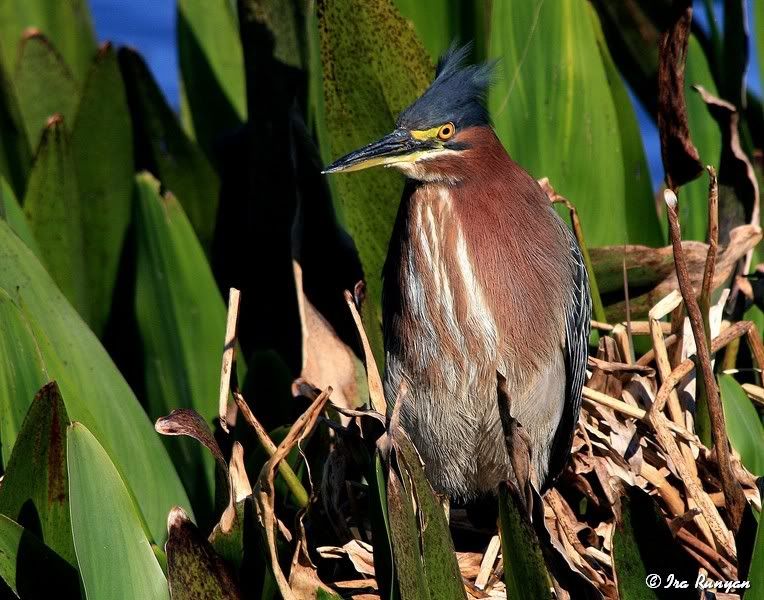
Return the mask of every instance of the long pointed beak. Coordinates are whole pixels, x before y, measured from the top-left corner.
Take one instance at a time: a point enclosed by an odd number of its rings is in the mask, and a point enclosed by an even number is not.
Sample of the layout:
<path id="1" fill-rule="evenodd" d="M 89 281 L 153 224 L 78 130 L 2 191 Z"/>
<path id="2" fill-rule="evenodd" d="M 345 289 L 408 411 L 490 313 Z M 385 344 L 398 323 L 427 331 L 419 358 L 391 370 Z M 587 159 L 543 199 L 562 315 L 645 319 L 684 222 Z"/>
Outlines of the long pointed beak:
<path id="1" fill-rule="evenodd" d="M 324 173 L 349 172 L 356 171 L 379 165 L 389 165 L 402 162 L 411 162 L 420 156 L 423 151 L 431 150 L 429 143 L 414 139 L 409 132 L 403 129 L 397 129 L 379 140 L 340 158 L 325 168 Z"/>

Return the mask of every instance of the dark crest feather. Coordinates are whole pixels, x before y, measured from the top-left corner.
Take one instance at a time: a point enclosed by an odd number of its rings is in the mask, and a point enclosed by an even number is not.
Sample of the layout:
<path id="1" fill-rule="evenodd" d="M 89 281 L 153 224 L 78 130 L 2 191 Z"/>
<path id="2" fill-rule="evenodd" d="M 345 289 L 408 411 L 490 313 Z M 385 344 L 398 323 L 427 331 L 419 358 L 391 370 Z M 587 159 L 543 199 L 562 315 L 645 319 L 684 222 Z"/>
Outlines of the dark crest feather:
<path id="1" fill-rule="evenodd" d="M 471 50 L 471 43 L 460 47 L 453 45 L 442 55 L 438 62 L 434 81 L 420 97 L 400 114 L 397 126 L 409 129 L 427 129 L 451 121 L 459 128 L 477 125 L 486 125 L 490 123 L 485 103 L 487 90 L 493 79 L 495 62 L 476 65 L 465 65 Z"/>

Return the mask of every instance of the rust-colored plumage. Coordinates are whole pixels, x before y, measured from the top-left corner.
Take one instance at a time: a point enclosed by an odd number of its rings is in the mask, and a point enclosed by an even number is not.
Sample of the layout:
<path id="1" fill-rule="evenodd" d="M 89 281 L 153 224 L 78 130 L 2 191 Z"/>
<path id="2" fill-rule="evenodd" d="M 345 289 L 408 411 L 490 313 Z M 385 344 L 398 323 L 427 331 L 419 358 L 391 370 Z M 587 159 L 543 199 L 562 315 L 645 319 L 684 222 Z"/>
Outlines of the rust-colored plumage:
<path id="1" fill-rule="evenodd" d="M 509 157 L 481 111 L 481 96 L 488 79 L 484 67 L 458 68 L 465 52 L 456 50 L 441 63 L 434 85 L 402 115 L 394 134 L 336 162 L 327 170 L 350 170 L 378 163 L 397 167 L 408 177 L 384 267 L 383 316 L 386 355 L 385 394 L 392 403 L 405 380 L 406 393 L 401 398 L 400 419 L 422 456 L 429 479 L 437 491 L 465 499 L 493 490 L 500 482 L 513 476 L 503 437 L 497 390 L 497 372 L 505 378 L 513 416 L 528 434 L 534 482 L 541 488 L 559 473 L 569 453 L 573 429 L 577 421 L 585 369 L 590 307 L 586 274 L 576 242 L 534 179 Z"/>

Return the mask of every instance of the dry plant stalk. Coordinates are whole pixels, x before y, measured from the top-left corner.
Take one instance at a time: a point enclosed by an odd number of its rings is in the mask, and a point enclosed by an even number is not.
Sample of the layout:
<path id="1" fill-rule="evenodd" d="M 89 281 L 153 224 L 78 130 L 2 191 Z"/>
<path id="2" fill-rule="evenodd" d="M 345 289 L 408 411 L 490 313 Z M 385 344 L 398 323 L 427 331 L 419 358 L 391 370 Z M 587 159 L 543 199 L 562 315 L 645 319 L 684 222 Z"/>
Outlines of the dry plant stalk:
<path id="1" fill-rule="evenodd" d="M 360 316 L 354 302 L 353 296 L 347 289 L 344 293 L 345 299 L 354 321 L 362 346 L 364 353 L 364 361 L 367 373 L 368 384 L 371 406 L 375 410 L 382 415 L 386 414 L 386 406 L 381 378 Z"/>
<path id="2" fill-rule="evenodd" d="M 705 332 L 704 322 L 690 278 L 681 245 L 681 233 L 677 209 L 678 205 L 676 195 L 670 190 L 665 191 L 670 234 L 674 253 L 675 265 L 680 287 L 696 344 L 697 356 L 706 392 L 714 444 L 717 453 L 721 481 L 727 504 L 727 508 L 732 528 L 736 532 L 742 520 L 745 500 L 742 489 L 733 474 L 730 459 L 730 454 L 719 390 L 711 366 L 711 358 Z"/>
<path id="3" fill-rule="evenodd" d="M 222 428 L 226 433 L 229 433 L 228 414 L 228 399 L 232 370 L 236 355 L 237 322 L 240 303 L 240 291 L 232 287 L 229 291 L 229 300 L 223 353 L 222 358 L 219 398 L 219 421 Z"/>

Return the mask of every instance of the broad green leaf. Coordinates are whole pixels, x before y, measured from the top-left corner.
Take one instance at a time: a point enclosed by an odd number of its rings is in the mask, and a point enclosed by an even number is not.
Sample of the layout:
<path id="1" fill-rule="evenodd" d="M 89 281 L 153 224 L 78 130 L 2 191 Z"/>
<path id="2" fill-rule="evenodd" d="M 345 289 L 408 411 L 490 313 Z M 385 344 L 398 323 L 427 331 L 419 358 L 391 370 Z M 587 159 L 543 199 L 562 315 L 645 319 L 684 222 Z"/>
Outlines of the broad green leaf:
<path id="1" fill-rule="evenodd" d="M 75 422 L 66 430 L 72 531 L 80 573 L 87 598 L 97 599 L 114 598 L 169 599 L 169 594 L 166 579 L 153 551 L 139 511 L 119 471 L 93 434 L 81 423 Z"/>
<path id="2" fill-rule="evenodd" d="M 665 239 L 656 209 L 650 174 L 645 154 L 642 137 L 633 106 L 620 73 L 614 63 L 605 39 L 597 14 L 592 5 L 588 3 L 588 8 L 606 76 L 613 100 L 617 116 L 623 160 L 625 201 L 629 211 L 626 224 L 628 241 L 632 243 L 640 243 L 656 247 L 664 245 Z"/>
<path id="3" fill-rule="evenodd" d="M 3 467 L 7 467 L 15 443 L 25 417 L 37 391 L 49 380 L 40 350 L 24 314 L 13 302 L 4 290 L 0 290 L 0 361 L 0 446 Z"/>
<path id="4" fill-rule="evenodd" d="M 87 0 L 57 0 L 53 2 L 49 0 L 3 0 L 0 4 L 0 39 L 2 39 L 2 59 L 7 69 L 12 70 L 17 60 L 18 48 L 23 32 L 28 28 L 35 28 L 42 31 L 60 51 L 66 62 L 78 78 L 84 78 L 96 49 L 95 37 L 89 12 Z"/>
<path id="5" fill-rule="evenodd" d="M 89 306 L 86 280 L 81 208 L 70 141 L 61 117 L 51 118 L 45 129 L 29 179 L 23 207 L 31 229 L 42 253 L 42 258 L 48 271 L 64 294 L 86 321 L 89 320 Z"/>
<path id="6" fill-rule="evenodd" d="M 717 95 L 717 90 L 707 60 L 699 43 L 695 37 L 691 36 L 689 41 L 685 75 L 685 92 L 688 121 L 692 140 L 696 147 L 703 165 L 711 164 L 719 171 L 719 162 L 721 154 L 721 133 L 717 124 L 710 114 L 700 95 L 692 89 L 692 85 L 700 85 L 713 95 Z M 683 239 L 705 240 L 707 235 L 708 217 L 708 177 L 704 174 L 682 187 L 679 194 L 680 206 L 680 216 Z"/>
<path id="7" fill-rule="evenodd" d="M 54 379 L 58 382 L 69 418 L 85 423 L 96 436 L 109 454 L 135 495 L 155 540 L 162 541 L 165 535 L 165 517 L 173 505 L 188 506 L 188 500 L 167 453 L 135 396 L 98 340 L 57 288 L 38 260 L 4 222 L 0 220 L 0 290 L 23 315 L 40 357 L 43 371 L 42 382 Z M 34 396 L 13 399 L 28 405 Z M 18 360 L 14 353 L 11 360 Z"/>
<path id="8" fill-rule="evenodd" d="M 390 469 L 387 482 L 387 505 L 396 574 L 396 578 L 401 600 L 426 600 L 430 597 L 427 586 L 427 582 L 420 554 L 419 537 L 419 531 L 410 493 L 404 485 L 395 469 Z"/>
<path id="9" fill-rule="evenodd" d="M 323 82 L 324 109 L 329 155 L 336 158 L 379 138 L 393 129 L 398 113 L 416 98 L 428 85 L 432 76 L 431 63 L 411 24 L 403 19 L 389 0 L 370 0 L 360 3 L 349 0 L 323 0 L 318 3 L 318 25 L 324 77 Z M 371 319 L 366 322 L 366 329 L 378 362 L 382 361 L 381 322 L 381 273 L 402 190 L 403 178 L 389 169 L 373 169 L 368 171 L 333 176 L 333 189 L 339 217 L 357 245 L 367 284 L 367 302 Z"/>
<path id="10" fill-rule="evenodd" d="M 6 68 L 0 60 L 0 175 L 8 180 L 17 197 L 22 195 L 25 188 L 27 173 L 31 163 L 31 152 L 22 115 L 18 102 L 17 95 L 10 76 L 11 71 Z"/>
<path id="11" fill-rule="evenodd" d="M 764 81 L 764 35 L 760 32 L 764 31 L 764 3 L 760 2 L 753 2 L 753 22 L 751 25 L 751 31 L 755 33 L 750 38 L 755 48 L 752 50 L 757 53 L 760 81 Z M 764 547 L 764 540 L 760 543 Z"/>
<path id="12" fill-rule="evenodd" d="M 764 600 L 764 519 L 759 518 L 759 522 L 753 554 L 749 570 L 748 577 L 750 581 L 750 588 L 743 596 L 743 600 Z"/>
<path id="13" fill-rule="evenodd" d="M 286 65 L 302 68 L 304 60 L 303 39 L 303 7 L 299 0 L 242 0 L 239 18 L 243 26 L 248 21 L 255 21 L 265 26 L 273 37 L 273 57 Z M 315 11 L 310 9 L 310 17 L 315 18 Z"/>
<path id="14" fill-rule="evenodd" d="M 183 121 L 191 126 L 190 132 L 211 159 L 214 154 L 213 149 L 217 140 L 245 122 L 247 110 L 244 70 L 244 61 L 237 20 L 228 0 L 177 0 L 177 37 L 180 69 L 182 74 L 183 112 Z"/>
<path id="15" fill-rule="evenodd" d="M 170 194 L 161 195 L 158 182 L 148 173 L 137 176 L 134 221 L 137 244 L 137 271 L 135 301 L 136 315 L 143 346 L 146 397 L 150 417 L 155 420 L 177 408 L 193 408 L 209 424 L 217 419 L 221 353 L 226 326 L 226 307 L 201 246 L 179 202 Z M 191 498 L 195 501 L 205 498 L 210 510 L 214 496 L 214 463 L 195 441 L 174 439 L 168 446 Z M 237 362 L 240 378 L 245 376 L 245 365 L 241 359 Z"/>
<path id="16" fill-rule="evenodd" d="M 18 598 L 47 598 L 51 596 L 51 590 L 55 590 L 56 598 L 80 598 L 78 572 L 62 558 L 44 544 L 33 534 L 5 515 L 0 514 L 0 578 Z M 0 582 L 0 593 L 3 586 Z"/>
<path id="17" fill-rule="evenodd" d="M 489 107 L 499 136 L 512 157 L 536 178 L 548 177 L 555 190 L 569 199 L 577 208 L 588 245 L 593 246 L 626 242 L 641 243 L 655 239 L 653 233 L 644 228 L 628 228 L 628 220 L 644 214 L 643 205 L 631 205 L 627 200 L 619 118 L 609 85 L 586 0 L 561 0 L 552 3 L 541 0 L 496 0 L 493 4 L 490 56 L 501 61 L 496 82 L 489 92 Z M 629 240 L 631 232 L 640 237 Z"/>
<path id="18" fill-rule="evenodd" d="M 621 598 L 632 600 L 650 600 L 667 597 L 646 585 L 648 575 L 653 576 L 651 581 L 660 587 L 665 584 L 670 573 L 678 580 L 694 581 L 697 575 L 697 564 L 679 549 L 678 545 L 658 511 L 652 498 L 636 487 L 630 487 L 626 495 L 621 497 L 621 514 L 613 536 L 613 566 L 616 572 L 618 589 Z"/>
<path id="19" fill-rule="evenodd" d="M 43 130 L 52 114 L 61 114 L 68 124 L 73 117 L 79 94 L 79 88 L 72 73 L 48 38 L 38 32 L 30 32 L 24 36 L 21 44 L 19 60 L 14 73 L 14 82 L 25 127 L 31 147 L 36 148 L 41 138 Z"/>
<path id="20" fill-rule="evenodd" d="M 106 44 L 99 51 L 83 87 L 82 95 L 72 129 L 71 143 L 81 212 L 81 223 L 91 328 L 97 333 L 101 332 L 110 312 L 112 295 L 125 233 L 130 220 L 133 183 L 133 154 L 132 129 L 125 91 L 115 54 L 110 44 Z"/>
<path id="21" fill-rule="evenodd" d="M 193 600 L 203 598 L 213 600 L 234 600 L 240 597 L 236 584 L 227 566 L 221 557 L 217 555 L 211 545 L 185 513 L 179 508 L 174 508 L 168 518 L 168 539 L 165 546 L 168 563 L 168 582 L 173 600 Z"/>
<path id="22" fill-rule="evenodd" d="M 518 600 L 552 599 L 549 576 L 546 568 L 539 541 L 518 494 L 514 494 L 502 487 L 499 496 L 499 512 L 500 532 L 507 596 Z"/>
<path id="23" fill-rule="evenodd" d="M 3 483 L 0 487 L 0 513 L 12 518 L 35 534 L 48 546 L 73 566 L 77 565 L 72 539 L 70 519 L 65 434 L 69 421 L 57 384 L 52 382 L 43 387 L 36 396 L 27 414 L 5 472 Z"/>
<path id="24" fill-rule="evenodd" d="M 421 460 L 413 444 L 404 433 L 395 437 L 394 442 L 398 464 L 401 469 L 404 478 L 410 478 L 418 518 L 421 554 L 430 597 L 434 599 L 443 598 L 455 599 L 462 598 L 467 600 L 448 524 L 442 505 L 437 499 L 425 475 Z"/>
<path id="25" fill-rule="evenodd" d="M 465 2 L 463 7 L 460 3 L 447 0 L 395 0 L 395 3 L 401 14 L 406 19 L 411 20 L 419 37 L 433 60 L 437 60 L 453 41 L 459 38 L 460 24 L 465 15 L 461 15 L 469 10 Z M 463 40 L 471 39 L 471 35 Z"/>
<path id="26" fill-rule="evenodd" d="M 121 48 L 118 55 L 133 121 L 137 168 L 151 171 L 162 183 L 165 188 L 171 190 L 179 199 L 203 245 L 209 247 L 215 228 L 220 184 L 217 175 L 203 152 L 184 133 L 140 55 L 128 48 Z"/>
<path id="27" fill-rule="evenodd" d="M 17 236 L 39 257 L 42 255 L 38 245 L 32 233 L 28 222 L 9 183 L 0 175 L 0 218 L 4 219 Z"/>
<path id="28" fill-rule="evenodd" d="M 726 428 L 733 448 L 740 454 L 743 465 L 756 476 L 764 476 L 764 428 L 758 416 L 758 412 L 739 383 L 729 374 L 721 374 L 718 378 L 721 397 L 724 409 Z"/>

